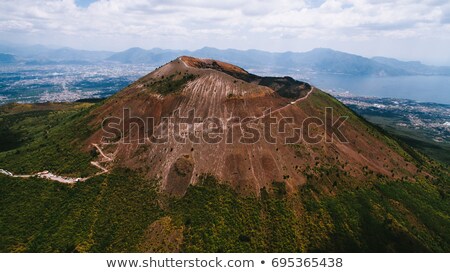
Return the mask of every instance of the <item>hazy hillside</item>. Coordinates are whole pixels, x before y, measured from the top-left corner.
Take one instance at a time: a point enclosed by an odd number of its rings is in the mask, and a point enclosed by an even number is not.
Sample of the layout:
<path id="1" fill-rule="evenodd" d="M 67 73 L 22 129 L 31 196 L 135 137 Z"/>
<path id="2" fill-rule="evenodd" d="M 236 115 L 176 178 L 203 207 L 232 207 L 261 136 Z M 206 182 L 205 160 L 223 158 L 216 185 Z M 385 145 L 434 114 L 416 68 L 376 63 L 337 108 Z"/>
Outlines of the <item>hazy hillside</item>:
<path id="1" fill-rule="evenodd" d="M 416 61 L 405 62 L 397 60 L 392 58 L 379 57 L 375 57 L 371 59 L 379 63 L 387 65 L 397 69 L 409 72 L 410 74 L 427 75 L 450 75 L 450 67 L 443 67 L 431 66 L 425 65 L 420 62 Z"/>
<path id="2" fill-rule="evenodd" d="M 322 73 L 361 76 L 389 76 L 412 75 L 450 75 L 450 67 L 437 67 L 424 65 L 419 62 L 404 62 L 394 59 L 381 57 L 369 58 L 330 49 L 320 48 L 305 52 L 294 52 L 274 53 L 257 50 L 218 49 L 209 47 L 205 47 L 194 51 L 162 49 L 156 48 L 148 50 L 136 47 L 120 52 L 78 50 L 70 48 L 54 49 L 39 45 L 33 46 L 0 45 L 0 52 L 15 55 L 17 59 L 31 65 L 72 64 L 85 64 L 89 63 L 96 64 L 100 62 L 116 62 L 126 64 L 149 64 L 153 66 L 159 66 L 181 55 L 188 55 L 196 57 L 219 59 L 242 66 L 260 70 L 269 70 L 273 72 L 282 74 L 289 73 Z"/>
<path id="3" fill-rule="evenodd" d="M 123 63 L 138 63 L 159 64 L 166 63 L 167 61 L 175 58 L 180 55 L 187 53 L 189 51 L 180 51 L 166 50 L 158 49 L 146 50 L 139 48 L 131 48 L 127 50 L 110 56 L 107 60 L 112 61 Z"/>
<path id="4" fill-rule="evenodd" d="M 9 64 L 14 63 L 16 62 L 16 58 L 12 55 L 10 54 L 6 54 L 0 53 L 0 64 Z"/>
<path id="5" fill-rule="evenodd" d="M 54 49 L 39 45 L 31 46 L 4 45 L 0 45 L 0 52 L 14 55 L 20 60 L 28 62 L 31 64 L 49 64 L 69 62 L 70 63 L 93 63 L 102 61 L 115 53 L 106 51 L 96 51 L 80 50 L 69 48 L 60 48 Z"/>

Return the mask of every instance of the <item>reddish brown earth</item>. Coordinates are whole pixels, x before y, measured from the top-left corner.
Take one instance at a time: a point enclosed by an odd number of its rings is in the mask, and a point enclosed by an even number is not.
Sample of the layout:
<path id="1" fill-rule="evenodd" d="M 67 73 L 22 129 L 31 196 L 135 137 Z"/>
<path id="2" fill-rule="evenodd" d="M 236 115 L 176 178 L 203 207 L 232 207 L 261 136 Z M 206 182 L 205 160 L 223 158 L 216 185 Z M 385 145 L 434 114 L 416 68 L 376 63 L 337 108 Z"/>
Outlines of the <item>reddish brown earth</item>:
<path id="1" fill-rule="evenodd" d="M 156 145 L 141 135 L 144 131 L 142 124 L 132 124 L 131 129 L 124 132 L 124 137 L 131 139 L 131 143 L 101 144 L 103 150 L 115 157 L 109 164 L 113 166 L 124 166 L 140 172 L 150 178 L 160 178 L 162 189 L 171 194 L 179 196 L 183 195 L 189 185 L 197 182 L 199 176 L 206 173 L 215 175 L 219 180 L 228 183 L 241 192 L 258 194 L 262 187 L 270 188 L 273 181 L 285 182 L 288 190 L 293 192 L 306 183 L 323 183 L 325 188 L 332 188 L 336 181 L 344 183 L 365 183 L 366 179 L 382 175 L 396 178 L 409 177 L 418 172 L 408 155 L 393 141 L 380 133 L 332 97 L 306 83 L 296 81 L 289 77 L 281 78 L 260 77 L 249 73 L 243 69 L 224 62 L 186 57 L 180 57 L 145 76 L 107 100 L 91 114 L 93 118 L 91 125 L 99 127 L 104 119 L 112 116 L 122 117 L 124 108 L 130 109 L 132 116 L 144 119 L 150 117 L 155 119 L 156 132 L 163 127 L 162 120 L 169 117 L 176 123 L 180 122 L 175 110 L 185 117 L 194 108 L 196 116 L 202 119 L 215 117 L 225 124 L 234 117 L 254 119 L 248 123 L 262 135 L 262 121 L 266 110 L 271 108 L 276 118 L 291 117 L 294 122 L 285 126 L 286 133 L 278 133 L 273 126 L 271 133 L 278 143 L 272 144 L 262 140 L 252 144 L 238 143 L 237 138 L 242 135 L 238 125 L 227 124 L 223 128 L 223 136 L 232 135 L 236 138 L 230 145 L 224 141 L 214 144 L 203 143 L 193 144 L 188 140 L 184 143 L 177 143 L 170 134 L 170 142 Z M 340 128 L 349 143 L 342 143 L 336 140 L 330 143 L 323 141 L 316 144 L 309 144 L 302 141 L 294 145 L 284 144 L 284 137 L 293 134 L 293 128 L 300 128 L 306 118 L 313 116 L 324 119 L 325 107 L 334 108 L 334 122 L 340 114 L 350 117 Z M 86 149 L 91 149 L 93 143 L 100 144 L 106 135 L 100 128 L 86 143 Z M 191 136 L 201 132 L 203 124 L 189 121 L 189 127 L 195 129 L 185 133 Z M 312 126 L 311 134 L 326 137 L 325 126 Z"/>

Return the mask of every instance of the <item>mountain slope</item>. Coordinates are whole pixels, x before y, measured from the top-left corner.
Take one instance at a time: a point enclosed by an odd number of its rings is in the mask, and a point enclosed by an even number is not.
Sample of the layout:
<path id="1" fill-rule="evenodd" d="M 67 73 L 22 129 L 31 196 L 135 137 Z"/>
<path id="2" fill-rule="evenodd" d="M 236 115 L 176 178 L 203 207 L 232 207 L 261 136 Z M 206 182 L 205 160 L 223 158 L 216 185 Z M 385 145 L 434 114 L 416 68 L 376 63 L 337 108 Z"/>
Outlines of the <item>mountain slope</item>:
<path id="1" fill-rule="evenodd" d="M 319 252 L 448 252 L 450 248 L 449 174 L 447 169 L 400 142 L 396 141 L 355 114 L 332 97 L 309 85 L 289 78 L 260 77 L 234 65 L 209 59 L 185 57 L 178 58 L 154 71 L 110 98 L 97 104 L 11 105 L 0 108 L 0 130 L 9 136 L 19 136 L 17 141 L 0 145 L 0 168 L 19 174 L 48 170 L 63 175 L 88 175 L 96 170 L 89 169 L 90 161 L 98 162 L 108 171 L 82 182 L 68 185 L 34 177 L 28 178 L 11 177 L 0 173 L 0 252 Z M 192 108 L 200 120 L 213 117 L 224 122 L 223 131 L 237 140 L 242 134 L 239 130 L 231 133 L 229 125 L 253 124 L 254 134 L 261 129 L 265 109 L 272 108 L 274 118 L 293 118 L 292 124 L 286 120 L 284 131 L 268 130 L 275 140 L 281 140 L 308 117 L 322 117 L 327 107 L 332 107 L 335 115 L 324 120 L 337 121 L 339 116 L 349 116 L 340 128 L 347 141 L 315 142 L 311 139 L 290 144 L 261 141 L 219 143 L 184 143 L 173 140 L 161 143 L 141 140 L 140 122 L 137 118 L 155 118 L 155 127 L 147 127 L 154 137 L 175 136 L 170 126 L 164 127 L 164 118 L 171 118 L 173 127 L 184 122 L 188 125 L 180 136 L 193 136 L 201 122 L 185 118 Z M 124 109 L 129 109 L 134 119 L 120 122 L 133 125 L 118 135 L 101 129 L 103 120 L 123 114 Z M 319 124 L 312 127 L 311 136 L 331 137 L 332 133 Z M 240 124 L 230 117 L 251 117 Z"/>
<path id="2" fill-rule="evenodd" d="M 139 171 L 150 178 L 159 176 L 166 191 L 182 195 L 190 184 L 194 184 L 200 174 L 209 173 L 224 181 L 230 181 L 234 188 L 247 192 L 258 193 L 261 188 L 269 187 L 272 181 L 284 181 L 289 191 L 295 191 L 298 186 L 306 183 L 308 177 L 326 170 L 330 175 L 329 183 L 334 184 L 336 174 L 360 179 L 380 175 L 396 178 L 414 176 L 418 170 L 410 156 L 334 99 L 306 83 L 296 81 L 290 78 L 259 77 L 233 65 L 211 60 L 181 57 L 152 72 L 109 99 L 100 107 L 94 111 L 92 124 L 98 126 L 109 117 L 123 117 L 123 110 L 128 108 L 131 116 L 144 121 L 151 117 L 155 122 L 155 128 L 146 128 L 144 123 L 134 124 L 134 131 L 124 119 L 117 127 L 125 129 L 120 138 L 130 143 L 119 141 L 110 144 L 103 142 L 103 147 L 112 153 L 121 166 Z M 190 141 L 202 134 L 207 119 L 216 119 L 220 125 L 221 141 L 211 144 L 200 138 L 197 142 Z M 171 125 L 180 126 L 183 121 L 188 128 L 183 131 L 185 144 L 177 141 L 174 134 L 169 133 L 167 141 L 163 143 L 152 143 L 151 138 L 161 138 L 167 127 L 165 120 L 174 120 Z M 350 119 L 339 128 L 347 139 L 330 141 L 334 133 L 325 125 L 337 122 L 339 116 L 345 116 Z M 90 150 L 92 143 L 100 144 L 105 136 L 104 130 L 99 130 L 86 142 Z M 319 119 L 313 134 L 308 132 L 304 125 L 312 117 Z M 259 137 L 256 141 L 247 143 L 241 141 L 247 132 Z M 315 143 L 308 142 L 308 134 L 323 137 L 322 141 Z M 278 132 L 280 123 L 286 121 L 283 117 L 292 119 L 284 128 L 282 133 Z M 185 122 L 182 117 L 188 117 L 193 110 L 198 121 L 189 120 Z M 186 165 L 187 173 L 177 174 L 179 164 Z M 277 123 L 265 128 L 265 120 L 271 117 Z M 333 110 L 334 118 L 324 115 L 328 108 Z M 298 136 L 298 140 L 287 143 L 288 136 Z M 273 138 L 272 143 L 263 137 L 270 133 Z M 266 109 L 273 109 L 272 117 L 265 114 Z M 244 131 L 243 125 L 253 128 L 252 132 Z M 146 136 L 145 131 L 151 131 L 154 135 Z M 224 137 L 233 135 L 233 142 Z M 301 135 L 296 132 L 302 128 Z"/>
<path id="3" fill-rule="evenodd" d="M 352 75 L 376 75 L 381 76 L 388 75 L 393 76 L 406 74 L 404 70 L 397 68 L 388 66 L 380 63 L 374 62 L 370 59 L 355 55 L 327 49 L 315 49 L 305 53 L 301 56 L 298 64 L 308 65 L 315 71 L 327 73 L 332 73 Z"/>

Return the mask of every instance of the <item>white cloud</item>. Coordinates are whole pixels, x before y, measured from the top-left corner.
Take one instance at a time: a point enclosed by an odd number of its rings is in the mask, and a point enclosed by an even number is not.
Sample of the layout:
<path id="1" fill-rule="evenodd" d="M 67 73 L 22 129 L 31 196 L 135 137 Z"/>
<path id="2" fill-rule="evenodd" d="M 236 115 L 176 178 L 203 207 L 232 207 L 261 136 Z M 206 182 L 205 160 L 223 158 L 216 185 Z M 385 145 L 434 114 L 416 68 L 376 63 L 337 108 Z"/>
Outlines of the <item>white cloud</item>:
<path id="1" fill-rule="evenodd" d="M 136 45 L 146 47 L 200 47 L 204 45 L 241 48 L 248 47 L 277 50 L 296 50 L 302 46 L 285 43 L 286 39 L 313 45 L 328 45 L 330 40 L 349 45 L 353 43 L 385 40 L 391 44 L 393 40 L 414 39 L 428 40 L 433 43 L 449 43 L 450 5 L 447 1 L 434 0 L 422 1 L 405 0 L 393 1 L 365 0 L 310 0 L 300 1 L 278 0 L 217 1 L 205 0 L 170 0 L 166 1 L 148 0 L 99 0 L 86 7 L 77 6 L 74 0 L 50 1 L 34 0 L 0 1 L 0 35 L 8 39 L 41 43 L 51 43 L 94 48 L 103 47 L 118 49 Z M 261 40 L 281 40 L 261 44 Z"/>

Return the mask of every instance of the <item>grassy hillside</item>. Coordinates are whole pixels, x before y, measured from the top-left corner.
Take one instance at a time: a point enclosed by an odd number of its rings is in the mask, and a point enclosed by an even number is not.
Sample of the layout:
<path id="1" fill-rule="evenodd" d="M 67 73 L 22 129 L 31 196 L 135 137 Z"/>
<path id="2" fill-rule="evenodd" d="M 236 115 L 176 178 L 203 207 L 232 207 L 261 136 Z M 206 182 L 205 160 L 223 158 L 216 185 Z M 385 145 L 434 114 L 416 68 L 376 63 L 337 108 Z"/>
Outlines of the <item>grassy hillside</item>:
<path id="1" fill-rule="evenodd" d="M 81 141 L 91 134 L 91 128 L 87 125 L 88 121 L 84 117 L 92 105 L 88 103 L 76 103 L 72 104 L 57 104 L 25 105 L 17 104 L 2 106 L 0 110 L 0 159 L 0 168 L 8 170 L 16 174 L 27 174 L 45 170 L 61 174 L 77 176 L 87 176 L 98 171 L 89 163 L 92 158 L 88 153 L 80 152 Z"/>
<path id="2" fill-rule="evenodd" d="M 198 186 L 191 186 L 184 198 L 175 199 L 157 193 L 156 181 L 143 180 L 126 169 L 120 169 L 107 176 L 98 177 L 74 187 L 37 179 L 14 179 L 0 175 L 0 252 L 131 252 L 147 250 L 162 251 L 179 250 L 185 252 L 336 252 L 346 251 L 357 252 L 450 252 L 450 238 L 447 231 L 450 227 L 450 210 L 448 194 L 438 185 L 423 181 L 418 182 L 380 181 L 374 186 L 352 190 L 344 190 L 333 196 L 322 195 L 318 198 L 314 188 L 303 188 L 297 195 L 287 196 L 283 183 L 276 183 L 272 192 L 263 191 L 260 198 L 239 195 L 227 186 L 219 184 L 213 177 L 204 176 Z M 148 231 L 159 231 L 158 236 L 148 236 Z"/>
<path id="3" fill-rule="evenodd" d="M 404 114 L 400 115 L 396 112 L 384 112 L 370 109 L 370 110 L 352 107 L 366 119 L 377 126 L 382 129 L 384 133 L 387 133 L 396 138 L 434 159 L 448 165 L 450 164 L 450 145 L 447 141 L 437 142 L 434 139 L 439 136 L 436 132 L 426 128 L 411 128 L 411 126 L 401 126 L 398 124 L 404 124 L 409 121 L 405 119 Z"/>

